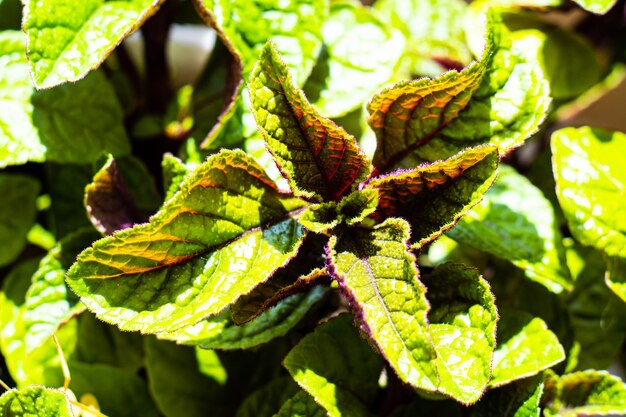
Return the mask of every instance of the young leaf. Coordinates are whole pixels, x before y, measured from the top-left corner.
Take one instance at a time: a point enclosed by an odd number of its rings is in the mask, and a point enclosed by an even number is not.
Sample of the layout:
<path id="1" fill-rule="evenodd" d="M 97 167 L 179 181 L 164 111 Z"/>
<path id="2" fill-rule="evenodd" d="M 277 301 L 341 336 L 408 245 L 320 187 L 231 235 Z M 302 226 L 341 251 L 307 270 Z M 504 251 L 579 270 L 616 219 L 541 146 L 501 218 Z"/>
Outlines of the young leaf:
<path id="1" fill-rule="evenodd" d="M 522 144 L 537 128 L 544 118 L 550 101 L 548 85 L 541 72 L 526 63 L 522 54 L 511 47 L 510 35 L 495 13 L 489 13 L 486 26 L 487 38 L 485 50 L 480 61 L 469 66 L 459 73 L 452 71 L 434 80 L 428 79 L 399 83 L 382 91 L 374 97 L 368 105 L 370 116 L 369 122 L 379 140 L 373 164 L 384 173 L 394 167 L 414 167 L 416 162 L 433 161 L 449 157 L 468 147 L 486 143 L 497 145 L 501 155 Z"/>
<path id="2" fill-rule="evenodd" d="M 626 206 L 626 166 L 614 155 L 620 155 L 626 152 L 626 134 L 587 127 L 560 129 L 553 134 L 551 144 L 553 156 L 553 167 L 559 201 L 567 219 L 570 230 L 576 239 L 584 245 L 594 246 L 612 256 L 626 257 L 626 217 L 619 215 L 621 209 Z"/>
<path id="3" fill-rule="evenodd" d="M 353 416 L 370 416 L 364 404 L 374 396 L 378 387 L 378 380 L 382 367 L 382 361 L 359 335 L 358 330 L 354 327 L 352 317 L 345 314 L 317 327 L 314 332 L 304 337 L 290 352 L 284 359 L 283 364 L 298 384 L 312 396 L 318 404 L 325 408 L 330 417 Z"/>
<path id="4" fill-rule="evenodd" d="M 378 191 L 379 204 L 375 217 L 382 218 L 398 216 L 407 220 L 412 228 L 412 240 L 418 248 L 436 238 L 444 231 L 452 227 L 472 207 L 478 203 L 495 179 L 498 162 L 498 152 L 494 146 L 483 146 L 468 150 L 446 160 L 422 165 L 409 171 L 399 171 L 374 179 L 368 183 L 367 187 Z"/>
<path id="5" fill-rule="evenodd" d="M 180 344 L 200 346 L 205 349 L 231 350 L 252 348 L 268 342 L 275 338 L 283 336 L 296 325 L 325 294 L 325 288 L 313 288 L 308 294 L 295 294 L 281 301 L 261 314 L 253 320 L 241 325 L 234 323 L 230 316 L 228 309 L 216 316 L 206 319 L 192 326 L 180 329 L 170 333 L 160 333 L 156 336 L 162 339 L 175 341 Z"/>
<path id="6" fill-rule="evenodd" d="M 607 262 L 607 271 L 605 277 L 606 284 L 613 292 L 625 302 L 626 302 L 626 258 L 610 257 Z"/>
<path id="7" fill-rule="evenodd" d="M 392 78 L 394 69 L 404 49 L 405 40 L 401 32 L 388 25 L 383 24 L 369 9 L 354 2 L 343 1 L 330 3 L 330 16 L 324 22 L 322 29 L 324 45 L 314 68 L 303 89 L 308 98 L 325 116 L 334 118 L 344 115 L 360 106 Z M 376 50 L 377 54 L 372 54 L 371 50 Z"/>
<path id="8" fill-rule="evenodd" d="M 574 417 L 581 416 L 622 414 L 626 413 L 626 385 L 617 377 L 603 371 L 588 370 L 586 371 L 568 374 L 559 377 L 554 376 L 546 381 L 546 393 L 541 401 L 547 405 L 544 409 L 546 416 Z"/>
<path id="9" fill-rule="evenodd" d="M 67 276 L 68 283 L 90 310 L 103 320 L 117 325 L 123 330 L 139 330 L 145 333 L 167 332 L 195 324 L 208 316 L 216 314 L 270 276 L 279 267 L 286 263 L 296 252 L 305 233 L 293 218 L 304 203 L 299 199 L 280 193 L 258 165 L 241 151 L 222 151 L 198 167 L 183 183 L 180 189 L 148 223 L 124 230 L 97 242 L 81 254 Z"/>
<path id="10" fill-rule="evenodd" d="M 193 170 L 190 166 L 185 164 L 182 160 L 168 153 L 164 155 L 162 163 L 163 177 L 163 188 L 165 191 L 165 201 L 169 200 L 179 189 L 182 182 Z"/>
<path id="11" fill-rule="evenodd" d="M 431 305 L 428 317 L 430 334 L 437 354 L 437 366 L 439 377 L 438 391 L 466 404 L 476 402 L 485 390 L 491 374 L 492 358 L 495 346 L 496 323 L 498 316 L 493 297 L 489 285 L 475 269 L 458 264 L 449 264 L 440 265 L 429 275 L 424 278 L 423 282 L 427 288 L 427 298 Z"/>
<path id="12" fill-rule="evenodd" d="M 17 390 L 11 390 L 4 393 L 0 398 L 0 415 L 8 417 L 28 417 L 32 416 L 47 417 L 74 417 L 71 409 L 71 405 L 68 398 L 62 391 L 38 386 L 30 386 Z"/>
<path id="13" fill-rule="evenodd" d="M 33 178 L 18 174 L 0 173 L 0 194 L 2 198 L 2 204 L 0 204 L 0 267 L 7 265 L 17 258 L 27 242 L 27 233 L 35 221 L 36 211 L 35 201 L 40 191 L 39 183 Z"/>
<path id="14" fill-rule="evenodd" d="M 253 113 L 266 139 L 267 145 L 287 178 L 296 195 L 324 201 L 339 201 L 342 196 L 356 189 L 359 183 L 365 180 L 371 172 L 371 167 L 365 156 L 360 150 L 354 138 L 331 121 L 322 117 L 308 101 L 300 89 L 294 86 L 289 71 L 270 42 L 263 49 L 260 59 L 252 71 L 249 87 Z"/>
<path id="15" fill-rule="evenodd" d="M 80 82 L 66 85 L 47 91 L 36 92 L 31 83 L 27 61 L 24 51 L 24 41 L 23 32 L 5 31 L 0 33 L 0 133 L 0 168 L 10 165 L 24 164 L 29 161 L 49 161 L 81 163 L 94 162 L 104 150 L 116 155 L 126 154 L 131 150 L 123 125 L 123 113 L 111 86 L 102 73 L 96 71 Z"/>
<path id="16" fill-rule="evenodd" d="M 517 381 L 498 389 L 488 391 L 484 397 L 470 410 L 469 417 L 540 417 L 541 410 L 539 406 L 540 401 L 543 391 L 543 375 L 541 374 L 532 377 Z"/>
<path id="17" fill-rule="evenodd" d="M 67 81 L 75 81 L 81 79 L 91 70 L 98 67 L 118 44 L 157 11 L 163 0 L 133 0 L 121 2 L 104 2 L 97 0 L 25 0 L 24 5 L 24 15 L 23 28 L 28 38 L 27 52 L 34 81 L 38 88 L 49 88 Z"/>
<path id="18" fill-rule="evenodd" d="M 502 310 L 497 333 L 498 345 L 493 356 L 493 371 L 489 385 L 493 388 L 507 384 L 513 381 L 538 374 L 543 370 L 551 367 L 565 359 L 565 352 L 556 335 L 550 331 L 544 321 L 525 312 L 510 310 Z M 539 349 L 541 354 L 536 354 Z"/>
<path id="19" fill-rule="evenodd" d="M 300 224 L 310 231 L 317 233 L 327 234 L 339 224 L 339 220 L 337 210 L 337 205 L 334 201 L 329 202 L 309 205 L 302 213 L 299 218 Z"/>
<path id="20" fill-rule="evenodd" d="M 325 417 L 328 415 L 325 409 L 318 405 L 310 395 L 303 391 L 300 391 L 285 403 L 274 417 Z"/>
<path id="21" fill-rule="evenodd" d="M 493 186 L 485 195 L 483 201 L 472 209 L 447 235 L 459 242 L 508 260 L 525 271 L 528 277 L 556 293 L 573 289 L 573 282 L 563 260 L 565 256 L 558 224 L 553 207 L 540 190 L 527 179 L 509 166 L 501 165 L 498 178 Z"/>
<path id="22" fill-rule="evenodd" d="M 328 247 L 329 272 L 339 281 L 340 285 L 349 298 L 364 326 L 401 380 L 421 389 L 432 392 L 437 390 L 439 381 L 435 349 L 428 331 L 427 316 L 429 306 L 425 296 L 426 289 L 418 280 L 418 271 L 415 265 L 415 257 L 408 251 L 409 226 L 404 220 L 392 218 L 372 229 L 358 228 L 347 229 L 342 235 L 331 237 Z"/>

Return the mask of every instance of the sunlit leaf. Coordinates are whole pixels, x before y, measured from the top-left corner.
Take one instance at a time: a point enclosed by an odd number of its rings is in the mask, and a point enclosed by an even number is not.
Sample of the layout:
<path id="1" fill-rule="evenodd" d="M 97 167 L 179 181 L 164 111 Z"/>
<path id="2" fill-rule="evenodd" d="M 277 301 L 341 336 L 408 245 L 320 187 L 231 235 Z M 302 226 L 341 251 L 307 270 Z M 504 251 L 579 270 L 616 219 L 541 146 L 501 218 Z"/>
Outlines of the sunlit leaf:
<path id="1" fill-rule="evenodd" d="M 62 391 L 38 386 L 31 386 L 17 390 L 11 390 L 4 393 L 0 398 L 0 415 L 4 417 L 28 417 L 32 416 L 47 417 L 74 417 L 71 409 L 71 405 L 68 398 Z"/>
<path id="2" fill-rule="evenodd" d="M 543 390 L 543 375 L 541 374 L 532 377 L 517 381 L 498 389 L 488 391 L 486 394 L 469 413 L 469 417 L 540 417 L 541 410 L 539 406 Z"/>
<path id="3" fill-rule="evenodd" d="M 327 416 L 325 409 L 318 405 L 308 393 L 301 391 L 296 394 L 283 405 L 279 411 L 273 417 L 323 417 Z"/>
<path id="4" fill-rule="evenodd" d="M 204 318 L 217 313 L 264 281 L 295 254 L 305 232 L 292 217 L 303 204 L 301 200 L 280 193 L 256 163 L 241 151 L 224 151 L 210 158 L 185 179 L 179 190 L 148 223 L 124 230 L 99 241 L 82 253 L 68 273 L 68 283 L 90 310 L 100 318 L 127 330 L 139 330 L 145 333 L 167 332 L 198 323 Z"/>

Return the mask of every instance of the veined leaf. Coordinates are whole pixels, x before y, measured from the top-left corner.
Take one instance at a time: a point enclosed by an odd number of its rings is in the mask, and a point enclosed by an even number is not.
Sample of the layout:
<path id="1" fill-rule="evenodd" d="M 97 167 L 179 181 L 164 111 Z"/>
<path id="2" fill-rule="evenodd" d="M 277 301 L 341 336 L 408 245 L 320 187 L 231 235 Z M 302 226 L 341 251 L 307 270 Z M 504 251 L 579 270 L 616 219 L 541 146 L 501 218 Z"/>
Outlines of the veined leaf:
<path id="1" fill-rule="evenodd" d="M 583 127 L 581 128 L 567 128 L 556 131 L 552 137 L 553 168 L 557 187 L 557 196 L 568 222 L 570 230 L 576 239 L 585 245 L 594 246 L 612 256 L 626 257 L 626 217 L 619 215 L 626 204 L 626 166 L 614 155 L 622 155 L 626 150 L 626 134 Z"/>
<path id="2" fill-rule="evenodd" d="M 375 217 L 382 218 L 398 216 L 408 221 L 412 228 L 412 240 L 416 246 L 420 247 L 438 237 L 441 233 L 450 228 L 467 212 L 480 201 L 495 179 L 498 162 L 498 152 L 494 146 L 484 146 L 468 150 L 444 161 L 421 165 L 409 171 L 399 171 L 374 179 L 367 184 L 367 188 L 377 190 L 379 203 Z"/>
<path id="3" fill-rule="evenodd" d="M 558 376 L 554 375 L 546 380 L 546 392 L 542 401 L 547 404 L 544 410 L 546 416 L 573 417 L 580 416 L 626 414 L 626 384 L 619 378 L 604 371 L 589 370 Z"/>
<path id="4" fill-rule="evenodd" d="M 469 417 L 540 417 L 541 410 L 539 405 L 543 391 L 543 375 L 541 374 L 532 377 L 517 381 L 498 389 L 488 391 L 485 395 L 470 412 Z"/>
<path id="5" fill-rule="evenodd" d="M 607 271 L 605 277 L 606 284 L 613 292 L 625 302 L 626 302 L 626 258 L 610 257 L 607 262 Z"/>
<path id="6" fill-rule="evenodd" d="M 429 305 L 425 296 L 426 289 L 418 280 L 418 271 L 415 265 L 415 257 L 408 251 L 409 225 L 401 219 L 390 218 L 373 229 L 353 228 L 346 230 L 343 235 L 331 237 L 328 248 L 328 257 L 331 267 L 330 273 L 339 281 L 340 285 L 353 304 L 360 320 L 401 380 L 421 389 L 432 392 L 438 391 L 439 378 L 436 361 L 436 352 L 428 330 L 427 316 Z"/>
<path id="7" fill-rule="evenodd" d="M 390 25 L 385 25 L 366 7 L 354 2 L 342 1 L 330 3 L 330 16 L 323 22 L 322 31 L 324 45 L 314 68 L 303 89 L 309 100 L 327 117 L 337 117 L 342 116 L 360 106 L 392 78 L 394 69 L 405 47 L 405 39 L 401 32 Z M 370 53 L 375 49 L 377 54 Z"/>
<path id="8" fill-rule="evenodd" d="M 261 57 L 251 74 L 249 87 L 253 113 L 266 139 L 267 144 L 294 191 L 298 195 L 325 201 L 339 201 L 343 195 L 355 190 L 359 183 L 367 178 L 371 170 L 371 166 L 351 135 L 328 119 L 323 118 L 307 100 L 301 90 L 294 86 L 291 75 L 272 44 L 268 42 L 261 53 Z"/>
<path id="9" fill-rule="evenodd" d="M 325 417 L 328 415 L 325 409 L 318 405 L 310 395 L 303 391 L 300 391 L 285 403 L 274 417 Z"/>
<path id="10" fill-rule="evenodd" d="M 45 160 L 61 162 L 85 163 L 96 161 L 104 150 L 116 155 L 129 153 L 130 148 L 123 125 L 123 113 L 111 86 L 101 72 L 95 72 L 85 79 L 75 84 L 69 84 L 47 91 L 36 92 L 31 83 L 26 56 L 24 52 L 24 33 L 13 31 L 0 32 L 0 168 L 10 165 L 24 164 L 29 161 L 41 162 Z"/>
<path id="11" fill-rule="evenodd" d="M 62 391 L 38 386 L 31 386 L 16 390 L 11 390 L 4 393 L 0 398 L 0 415 L 4 417 L 28 417 L 32 416 L 47 417 L 74 417 L 71 409 L 71 405 L 68 398 Z"/>
<path id="12" fill-rule="evenodd" d="M 482 396 L 491 375 L 492 357 L 495 346 L 496 324 L 498 316 L 493 297 L 488 283 L 480 275 L 477 270 L 460 264 L 447 263 L 440 266 L 422 280 L 427 288 L 427 298 L 432 306 L 428 314 L 429 330 L 437 355 L 437 366 L 439 377 L 438 391 L 454 398 L 466 404 L 475 402 Z"/>
<path id="13" fill-rule="evenodd" d="M 312 396 L 318 404 L 325 408 L 330 417 L 353 416 L 371 416 L 364 404 L 374 396 L 378 387 L 378 380 L 382 367 L 382 361 L 359 335 L 351 316 L 345 314 L 317 327 L 314 332 L 304 337 L 290 352 L 284 359 L 283 364 L 298 384 Z"/>
<path id="14" fill-rule="evenodd" d="M 38 88 L 48 88 L 69 81 L 75 81 L 82 78 L 92 69 L 97 68 L 118 44 L 157 11 L 163 0 L 104 1 L 100 0 L 25 0 L 24 5 L 24 17 L 23 26 L 28 38 L 28 55 L 33 78 Z"/>
<path id="15" fill-rule="evenodd" d="M 319 287 L 313 289 L 307 294 L 295 294 L 279 302 L 274 306 L 265 311 L 253 320 L 241 325 L 234 323 L 230 316 L 228 309 L 216 316 L 204 320 L 192 326 L 180 329 L 170 333 L 160 333 L 156 336 L 162 339 L 175 341 L 180 344 L 191 345 L 196 345 L 206 349 L 234 350 L 251 348 L 268 342 L 275 338 L 283 336 L 297 324 L 312 307 L 316 303 L 325 295 L 325 289 Z"/>
<path id="16" fill-rule="evenodd" d="M 472 209 L 447 235 L 459 242 L 508 260 L 525 271 L 529 278 L 540 283 L 556 294 L 573 288 L 573 281 L 565 264 L 565 255 L 558 224 L 553 207 L 540 190 L 527 179 L 509 166 L 501 165 L 499 171 L 498 178 L 479 204 Z"/>
<path id="17" fill-rule="evenodd" d="M 376 133 L 378 144 L 373 164 L 384 173 L 394 167 L 414 167 L 416 163 L 447 158 L 468 147 L 488 143 L 498 146 L 501 155 L 522 144 L 524 140 L 532 134 L 543 120 L 550 100 L 548 85 L 541 71 L 526 63 L 522 54 L 511 47 L 510 35 L 496 13 L 489 13 L 486 26 L 487 38 L 485 50 L 480 61 L 469 66 L 459 73 L 452 71 L 434 80 L 428 79 L 399 83 L 382 91 L 374 97 L 368 105 L 370 125 Z"/>
<path id="18" fill-rule="evenodd" d="M 124 230 L 99 241 L 82 253 L 67 275 L 68 282 L 88 308 L 104 321 L 113 323 L 125 330 L 139 330 L 145 333 L 167 332 L 195 324 L 208 316 L 216 314 L 261 283 L 295 254 L 305 232 L 293 218 L 304 204 L 302 200 L 280 193 L 258 165 L 241 151 L 222 151 L 201 165 L 182 183 L 181 188 L 148 223 Z"/>
<path id="19" fill-rule="evenodd" d="M 0 173 L 0 195 L 2 195 L 2 202 L 0 206 L 0 267 L 7 265 L 17 258 L 27 242 L 27 233 L 35 221 L 36 211 L 35 202 L 40 190 L 39 183 L 33 178 L 19 174 L 5 173 Z"/>
<path id="20" fill-rule="evenodd" d="M 493 356 L 493 368 L 490 387 L 496 387 L 504 385 L 516 380 L 535 375 L 551 367 L 565 359 L 565 352 L 556 335 L 550 331 L 544 321 L 527 313 L 521 311 L 503 310 L 499 321 L 497 337 L 498 345 Z M 542 354 L 537 354 L 538 350 Z"/>

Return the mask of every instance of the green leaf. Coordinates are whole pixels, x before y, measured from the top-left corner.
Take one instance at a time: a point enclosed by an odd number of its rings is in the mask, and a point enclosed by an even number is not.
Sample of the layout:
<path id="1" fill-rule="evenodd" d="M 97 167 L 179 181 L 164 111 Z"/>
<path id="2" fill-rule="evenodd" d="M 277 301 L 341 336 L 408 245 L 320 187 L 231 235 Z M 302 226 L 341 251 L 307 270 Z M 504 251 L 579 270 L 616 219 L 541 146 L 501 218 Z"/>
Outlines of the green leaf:
<path id="1" fill-rule="evenodd" d="M 96 161 L 104 150 L 117 156 L 128 153 L 130 148 L 123 124 L 123 113 L 111 86 L 101 72 L 94 72 L 80 82 L 66 85 L 50 90 L 37 92 L 31 84 L 27 60 L 24 51 L 24 38 L 22 32 L 10 31 L 0 32 L 0 168 L 9 165 L 23 164 L 29 161 L 40 162 L 46 160 L 68 163 L 83 163 Z"/>
<path id="2" fill-rule="evenodd" d="M 291 377 L 281 377 L 273 380 L 247 397 L 241 404 L 237 411 L 235 417 L 272 417 L 279 411 L 283 404 L 293 397 L 300 389 Z"/>
<path id="3" fill-rule="evenodd" d="M 421 165 L 409 171 L 399 171 L 374 179 L 368 183 L 367 187 L 378 191 L 379 201 L 376 215 L 378 219 L 397 216 L 403 218 L 409 222 L 412 228 L 411 236 L 415 246 L 421 247 L 433 240 L 446 230 L 451 228 L 461 217 L 480 201 L 495 179 L 498 162 L 498 153 L 494 146 L 484 146 L 468 150 L 444 161 Z"/>
<path id="4" fill-rule="evenodd" d="M 169 200 L 180 188 L 180 186 L 184 179 L 192 172 L 195 167 L 193 163 L 188 165 L 178 158 L 168 153 L 165 153 L 162 161 L 163 179 L 163 188 L 165 191 L 165 201 Z"/>
<path id="5" fill-rule="evenodd" d="M 556 293 L 573 289 L 573 282 L 565 265 L 564 258 L 564 249 L 561 242 L 561 235 L 553 207 L 540 190 L 527 179 L 509 166 L 501 165 L 498 178 L 492 188 L 486 193 L 482 202 L 474 207 L 447 235 L 459 242 L 508 260 L 525 271 L 528 277 Z"/>
<path id="6" fill-rule="evenodd" d="M 607 12 L 615 5 L 617 0 L 573 0 L 580 6 L 587 10 L 597 14 L 603 14 Z"/>
<path id="7" fill-rule="evenodd" d="M 149 215 L 154 213 L 160 205 L 161 200 L 151 175 L 141 161 L 133 157 L 114 159 L 112 155 L 109 155 L 104 165 L 95 175 L 92 182 L 85 189 L 85 206 L 90 219 L 95 228 L 104 234 L 111 234 L 115 231 L 131 227 L 135 224 L 144 222 L 148 219 Z"/>
<path id="8" fill-rule="evenodd" d="M 383 173 L 395 167 L 413 167 L 419 162 L 443 159 L 451 156 L 468 147 L 487 143 L 497 145 L 501 156 L 520 145 L 535 131 L 544 118 L 550 101 L 548 85 L 541 71 L 527 63 L 522 53 L 511 47 L 510 35 L 497 14 L 489 12 L 486 25 L 487 31 L 486 48 L 480 61 L 471 65 L 460 72 L 452 71 L 438 78 L 401 82 L 378 93 L 367 106 L 370 114 L 369 123 L 377 135 L 378 143 L 373 164 Z"/>
<path id="9" fill-rule="evenodd" d="M 226 388 L 223 384 L 200 373 L 198 360 L 193 348 L 182 346 L 148 337 L 145 341 L 146 351 L 146 366 L 151 394 L 157 403 L 161 412 L 167 417 L 183 416 L 200 417 L 207 415 L 207 410 L 211 410 L 211 416 L 220 416 L 233 415 L 228 413 L 229 407 L 226 401 Z"/>
<path id="10" fill-rule="evenodd" d="M 19 30 L 21 25 L 22 11 L 22 6 L 20 0 L 0 0 L 0 30 Z"/>
<path id="11" fill-rule="evenodd" d="M 283 364 L 298 384 L 312 396 L 318 404 L 325 408 L 330 417 L 351 416 L 371 416 L 364 404 L 373 398 L 378 388 L 378 380 L 382 367 L 382 361 L 359 335 L 358 330 L 354 327 L 352 317 L 344 314 L 317 327 L 315 331 L 304 337 L 290 352 L 284 359 Z"/>
<path id="12" fill-rule="evenodd" d="M 364 181 L 371 171 L 371 167 L 365 156 L 360 150 L 354 138 L 331 121 L 322 117 L 316 109 L 307 100 L 302 91 L 293 85 L 291 74 L 279 56 L 273 44 L 268 42 L 263 50 L 259 61 L 252 71 L 249 87 L 253 113 L 260 128 L 264 135 L 269 149 L 297 195 L 324 201 L 339 201 L 343 195 L 355 190 L 360 182 Z"/>
<path id="13" fill-rule="evenodd" d="M 180 344 L 201 346 L 202 348 L 228 350 L 252 348 L 268 342 L 277 337 L 283 336 L 297 324 L 312 307 L 316 303 L 324 296 L 325 290 L 319 287 L 313 289 L 307 294 L 295 294 L 283 300 L 273 307 L 267 310 L 253 320 L 241 325 L 235 324 L 230 316 L 230 311 L 226 310 L 216 316 L 204 320 L 192 326 L 183 328 L 170 333 L 160 333 L 156 336 L 162 339 L 175 341 Z"/>
<path id="14" fill-rule="evenodd" d="M 242 151 L 222 151 L 198 167 L 183 183 L 180 189 L 148 223 L 124 230 L 97 242 L 82 253 L 67 275 L 68 282 L 87 307 L 103 320 L 117 325 L 122 329 L 152 333 L 172 331 L 198 323 L 205 317 L 216 314 L 261 283 L 295 254 L 305 233 L 293 218 L 304 203 L 299 199 L 280 193 L 258 165 Z"/>
<path id="15" fill-rule="evenodd" d="M 333 201 L 329 202 L 309 205 L 302 213 L 299 218 L 300 225 L 313 232 L 327 234 L 339 224 L 339 220 L 337 210 L 337 204 Z"/>
<path id="16" fill-rule="evenodd" d="M 32 282 L 26 294 L 25 298 L 23 318 L 26 332 L 25 336 L 26 352 L 29 353 L 40 346 L 55 333 L 59 326 L 84 310 L 84 306 L 80 303 L 75 295 L 68 290 L 65 281 L 65 274 L 80 252 L 91 244 L 100 235 L 92 229 L 83 229 L 62 239 L 41 261 L 37 270 L 32 277 Z"/>
<path id="17" fill-rule="evenodd" d="M 517 381 L 498 389 L 488 391 L 484 397 L 472 409 L 469 415 L 471 417 L 540 417 L 541 410 L 539 406 L 543 390 L 543 375 L 540 374 L 533 377 Z"/>
<path id="18" fill-rule="evenodd" d="M 401 219 L 389 219 L 372 229 L 358 228 L 347 229 L 341 236 L 331 236 L 328 248 L 328 258 L 332 268 L 329 272 L 336 278 L 356 309 L 359 317 L 366 329 L 401 380 L 423 390 L 433 392 L 437 390 L 439 382 L 435 349 L 428 331 L 427 316 L 429 306 L 425 296 L 426 289 L 418 280 L 418 274 L 414 256 L 408 251 L 409 225 Z"/>
<path id="19" fill-rule="evenodd" d="M 548 404 L 545 410 L 546 416 L 574 417 L 578 416 L 626 414 L 626 384 L 619 378 L 604 371 L 589 370 L 552 378 L 550 387 L 546 382 L 546 394 L 542 401 Z"/>
<path id="20" fill-rule="evenodd" d="M 240 54 L 243 61 L 243 73 L 246 78 L 260 54 L 264 44 L 271 38 L 289 67 L 294 69 L 296 83 L 301 86 L 308 76 L 315 63 L 322 44 L 322 25 L 328 13 L 328 3 L 324 0 L 287 1 L 273 0 L 261 2 L 251 2 L 247 0 L 226 1 L 222 0 L 196 0 L 200 9 L 207 14 L 214 25 L 235 51 Z"/>
<path id="21" fill-rule="evenodd" d="M 607 270 L 605 280 L 608 287 L 619 297 L 626 303 L 626 259 L 614 257 L 610 257 L 607 261 Z"/>
<path id="22" fill-rule="evenodd" d="M 550 331 L 544 321 L 523 311 L 509 310 L 500 310 L 500 318 L 497 335 L 498 345 L 493 356 L 493 369 L 490 383 L 490 387 L 498 387 L 520 379 L 535 375 L 551 367 L 565 359 L 565 352 L 556 335 Z"/>
<path id="23" fill-rule="evenodd" d="M 7 265 L 17 258 L 27 242 L 27 233 L 35 221 L 36 213 L 36 207 L 35 202 L 40 190 L 39 182 L 30 177 L 18 174 L 0 173 L 0 195 L 2 195 L 2 204 L 0 204 L 0 267 Z"/>
<path id="24" fill-rule="evenodd" d="M 38 386 L 31 386 L 17 390 L 11 390 L 4 393 L 0 398 L 0 416 L 5 417 L 28 417 L 32 416 L 47 417 L 73 417 L 70 403 L 66 395 L 62 391 Z"/>
<path id="25" fill-rule="evenodd" d="M 117 45 L 128 35 L 138 28 L 147 19 L 157 11 L 162 0 L 138 0 L 107 2 L 96 0 L 25 0 L 24 5 L 24 15 L 23 28 L 28 38 L 28 54 L 33 78 L 38 88 L 49 88 L 67 81 L 75 81 L 81 79 L 91 70 L 98 67 Z"/>
<path id="26" fill-rule="evenodd" d="M 626 134 L 587 127 L 562 129 L 553 133 L 551 143 L 553 158 L 553 167 L 559 201 L 566 217 L 571 232 L 578 241 L 585 245 L 594 246 L 612 256 L 626 257 L 626 219 L 619 214 L 626 205 L 626 165 L 622 164 L 616 156 L 626 152 Z"/>
<path id="27" fill-rule="evenodd" d="M 488 283 L 480 275 L 477 270 L 460 264 L 447 263 L 438 267 L 429 275 L 422 279 L 427 288 L 427 298 L 431 306 L 428 316 L 430 334 L 437 354 L 437 366 L 439 377 L 438 391 L 466 404 L 475 402 L 482 396 L 491 375 L 492 357 L 496 342 L 496 325 L 498 315 Z"/>
<path id="28" fill-rule="evenodd" d="M 324 45 L 312 73 L 303 88 L 308 99 L 327 117 L 339 117 L 359 107 L 390 80 L 393 74 L 394 68 L 403 52 L 405 40 L 401 32 L 382 22 L 367 8 L 359 4 L 347 1 L 331 3 L 329 16 L 324 22 L 322 29 Z M 371 50 L 376 50 L 377 54 L 372 54 Z"/>
<path id="29" fill-rule="evenodd" d="M 331 202 L 310 205 L 304 210 L 299 219 L 300 223 L 309 230 L 319 233 L 327 233 L 339 224 L 354 225 L 362 222 L 365 218 L 376 210 L 378 203 L 378 190 L 374 189 L 364 189 L 355 191 L 343 198 L 338 204 Z"/>
<path id="30" fill-rule="evenodd" d="M 70 362 L 69 367 L 71 378 L 70 388 L 80 400 L 86 393 L 94 396 L 101 407 L 103 413 L 110 416 L 129 417 L 139 416 L 154 417 L 160 416 L 152 400 L 144 379 L 135 373 L 131 371 L 104 364 L 85 364 L 77 362 Z"/>
<path id="31" fill-rule="evenodd" d="M 326 417 L 327 413 L 325 409 L 319 406 L 310 395 L 305 392 L 301 391 L 288 400 L 274 416 L 275 417 Z"/>

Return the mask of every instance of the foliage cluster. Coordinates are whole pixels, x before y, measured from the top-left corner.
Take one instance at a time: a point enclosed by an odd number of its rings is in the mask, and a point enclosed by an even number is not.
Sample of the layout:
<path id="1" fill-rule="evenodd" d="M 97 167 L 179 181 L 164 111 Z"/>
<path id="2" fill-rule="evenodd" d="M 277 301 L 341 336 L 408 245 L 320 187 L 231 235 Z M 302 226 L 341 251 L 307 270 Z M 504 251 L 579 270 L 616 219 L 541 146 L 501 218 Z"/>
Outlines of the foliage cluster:
<path id="1" fill-rule="evenodd" d="M 626 384 L 605 369 L 626 359 L 626 134 L 593 127 L 565 127 L 572 116 L 626 78 L 624 1 L 601 0 L 378 0 L 371 6 L 345 0 L 22 0 L 0 0 L 0 342 L 3 382 L 16 386 L 0 396 L 0 416 L 66 416 L 407 417 L 419 415 L 525 417 L 626 413 Z M 173 23 L 208 24 L 218 38 L 208 61 L 193 84 L 175 85 L 165 51 Z M 121 41 L 138 28 L 144 41 L 143 65 L 138 66 Z"/>

